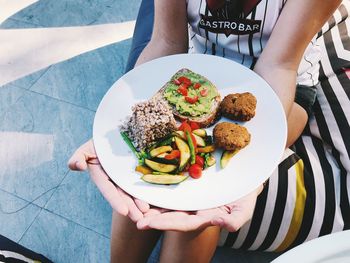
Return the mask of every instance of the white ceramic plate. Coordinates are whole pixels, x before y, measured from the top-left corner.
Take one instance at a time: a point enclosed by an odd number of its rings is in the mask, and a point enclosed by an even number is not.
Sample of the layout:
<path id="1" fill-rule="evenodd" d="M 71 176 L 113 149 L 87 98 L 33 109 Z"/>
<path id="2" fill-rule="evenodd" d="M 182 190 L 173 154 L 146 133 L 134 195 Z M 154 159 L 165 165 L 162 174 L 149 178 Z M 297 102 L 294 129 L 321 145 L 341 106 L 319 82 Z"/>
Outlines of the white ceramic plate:
<path id="1" fill-rule="evenodd" d="M 343 263 L 350 262 L 350 230 L 340 232 L 320 237 L 304 243 L 288 251 L 277 258 L 272 263 L 292 263 L 296 262 L 311 263 Z"/>
<path id="2" fill-rule="evenodd" d="M 102 100 L 96 112 L 93 129 L 93 137 L 96 151 L 102 165 L 106 172 L 114 182 L 128 193 L 153 205 L 170 209 L 185 210 L 196 210 L 212 208 L 229 203 L 247 194 L 253 190 L 269 177 L 278 164 L 283 154 L 287 132 L 285 116 L 280 101 L 269 85 L 255 73 L 239 64 L 224 58 L 208 55 L 195 55 L 184 54 L 165 57 L 154 60 L 137 67 L 123 76 L 111 87 Z M 140 178 L 140 174 L 135 172 L 137 160 L 119 134 L 119 126 L 131 112 L 131 108 L 135 103 L 147 100 L 154 94 L 181 68 L 187 68 L 206 77 L 216 85 L 222 97 L 231 93 L 248 91 L 255 95 L 257 99 L 256 116 L 250 121 L 242 124 L 251 132 L 251 143 L 233 158 L 225 169 L 220 169 L 219 165 L 221 152 L 216 152 L 217 165 L 205 170 L 200 179 L 195 180 L 190 178 L 178 185 L 155 185 L 143 182 Z"/>

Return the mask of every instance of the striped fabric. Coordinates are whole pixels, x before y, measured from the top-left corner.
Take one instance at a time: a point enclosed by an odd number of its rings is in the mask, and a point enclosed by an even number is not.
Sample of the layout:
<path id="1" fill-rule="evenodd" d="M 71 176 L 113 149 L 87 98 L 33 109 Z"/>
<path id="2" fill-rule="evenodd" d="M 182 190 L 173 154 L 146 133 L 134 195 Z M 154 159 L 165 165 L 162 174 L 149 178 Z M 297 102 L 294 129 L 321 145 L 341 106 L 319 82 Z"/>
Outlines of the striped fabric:
<path id="1" fill-rule="evenodd" d="M 270 35 L 287 0 L 191 0 L 187 0 L 187 10 L 189 26 L 189 36 L 190 40 L 189 53 L 199 53 L 210 54 L 225 57 L 235 61 L 249 68 L 253 68 L 262 51 L 266 45 Z M 306 86 L 314 86 L 318 83 L 319 70 L 320 50 L 316 42 L 316 36 L 306 49 L 298 70 L 297 79 L 298 84 Z"/>
<path id="2" fill-rule="evenodd" d="M 348 17 L 350 10 L 350 1 L 345 0 L 319 34 L 315 45 L 320 45 L 322 56 L 317 96 L 314 108 L 314 115 L 311 119 L 303 135 L 291 149 L 287 149 L 282 162 L 273 174 L 264 190 L 258 199 L 252 220 L 235 233 L 222 232 L 220 245 L 241 249 L 271 251 L 284 251 L 311 239 L 334 232 L 350 229 L 350 101 L 350 21 Z"/>

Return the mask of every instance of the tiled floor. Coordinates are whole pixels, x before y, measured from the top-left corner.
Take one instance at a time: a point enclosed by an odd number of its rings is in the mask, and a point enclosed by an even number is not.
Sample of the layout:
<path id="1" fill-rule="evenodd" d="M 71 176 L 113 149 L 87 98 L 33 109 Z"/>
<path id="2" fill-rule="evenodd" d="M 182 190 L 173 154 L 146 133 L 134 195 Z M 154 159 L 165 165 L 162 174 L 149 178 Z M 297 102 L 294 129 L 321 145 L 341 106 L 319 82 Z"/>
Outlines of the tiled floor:
<path id="1" fill-rule="evenodd" d="M 88 174 L 69 171 L 66 164 L 73 150 L 91 136 L 93 117 L 99 102 L 107 90 L 123 73 L 131 41 L 127 40 L 103 47 L 47 67 L 39 71 L 0 87 L 0 168 L 0 233 L 9 238 L 48 257 L 55 262 L 109 262 L 109 238 L 111 214 L 111 208 L 88 178 Z M 110 0 L 70 1 L 40 0 L 15 14 L 0 24 L 0 29 L 8 29 L 79 26 L 97 24 L 114 23 L 135 20 L 140 0 Z"/>
<path id="2" fill-rule="evenodd" d="M 131 43 L 130 39 L 120 42 L 111 42 L 111 38 L 85 34 L 75 36 L 73 33 L 67 39 L 64 33 L 58 36 L 54 34 L 44 35 L 36 42 L 31 39 L 23 39 L 24 43 L 7 43 L 4 34 L 9 30 L 22 30 L 45 29 L 57 30 L 64 26 L 69 32 L 69 27 L 82 27 L 92 25 L 114 24 L 134 20 L 141 0 L 59 0 L 22 0 L 15 3 L 33 3 L 27 7 L 11 16 L 1 23 L 2 11 L 4 0 L 0 0 L 0 84 L 0 89 L 0 234 L 46 256 L 55 262 L 85 262 L 109 262 L 109 239 L 111 215 L 111 208 L 90 180 L 88 174 L 69 171 L 66 164 L 73 151 L 91 136 L 93 120 L 96 108 L 104 94 L 123 73 Z M 230 249 L 226 250 L 218 249 L 213 262 L 257 262 L 262 262 L 259 252 L 250 256 Z M 9 83 L 1 72 L 12 66 L 18 76 L 26 75 Z M 6 53 L 7 44 L 27 47 L 26 42 L 38 45 L 25 50 L 19 49 L 10 56 Z M 62 40 L 58 50 L 56 45 L 51 52 L 39 53 L 43 49 L 50 49 L 50 41 L 45 36 L 56 37 L 55 42 Z M 75 49 L 69 59 L 64 56 L 73 45 Z M 120 39 L 133 32 L 120 33 L 118 28 L 113 27 L 115 33 L 125 34 Z M 33 66 L 41 69 L 31 74 L 27 74 Z M 85 44 L 90 44 L 97 46 L 86 50 Z M 29 67 L 22 67 L 22 63 L 30 63 Z M 269 255 L 264 262 L 276 256 Z M 3 55 L 7 55 L 8 61 L 4 62 Z M 80 44 L 81 50 L 75 50 Z M 12 41 L 20 41 L 13 37 Z M 84 37 L 84 41 L 76 38 Z M 36 37 L 40 36 L 36 30 Z M 98 38 L 99 42 L 92 42 Z M 126 28 L 130 31 L 129 24 Z"/>

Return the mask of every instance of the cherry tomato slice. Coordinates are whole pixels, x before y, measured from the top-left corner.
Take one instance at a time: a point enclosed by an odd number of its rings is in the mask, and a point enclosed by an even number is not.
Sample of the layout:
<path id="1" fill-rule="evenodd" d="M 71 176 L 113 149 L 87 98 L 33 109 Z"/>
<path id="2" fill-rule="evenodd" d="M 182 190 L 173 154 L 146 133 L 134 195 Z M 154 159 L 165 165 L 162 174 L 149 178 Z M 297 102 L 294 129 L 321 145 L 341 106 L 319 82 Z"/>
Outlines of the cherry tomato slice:
<path id="1" fill-rule="evenodd" d="M 193 98 L 187 96 L 186 95 L 185 100 L 191 104 L 193 104 L 197 102 L 198 100 L 198 96 L 194 96 Z"/>
<path id="2" fill-rule="evenodd" d="M 202 86 L 201 85 L 200 83 L 196 83 L 193 85 L 194 89 L 198 89 Z"/>
<path id="3" fill-rule="evenodd" d="M 177 92 L 183 95 L 183 96 L 187 96 L 188 94 L 188 90 L 182 86 L 180 86 L 177 90 Z"/>
<path id="4" fill-rule="evenodd" d="M 204 97 L 208 95 L 208 89 L 204 88 L 206 89 L 202 89 L 200 92 L 201 96 L 202 96 Z"/>
<path id="5" fill-rule="evenodd" d="M 200 129 L 200 127 L 198 123 L 194 122 L 190 121 L 192 122 L 189 122 L 189 123 L 191 127 L 192 131 L 198 129 Z"/>
<path id="6" fill-rule="evenodd" d="M 191 134 L 192 129 L 191 131 L 191 126 L 189 125 L 187 121 L 183 121 L 178 129 L 178 130 L 185 131 L 183 132 L 189 131 Z"/>
<path id="7" fill-rule="evenodd" d="M 201 166 L 197 164 L 194 164 L 190 166 L 188 171 L 190 176 L 195 179 L 196 179 L 200 178 L 202 174 L 202 170 Z"/>
<path id="8" fill-rule="evenodd" d="M 201 166 L 203 170 L 204 164 L 204 158 L 202 156 L 196 155 L 195 159 L 195 163 Z"/>
<path id="9" fill-rule="evenodd" d="M 189 86 L 193 84 L 192 83 L 190 79 L 184 76 L 182 76 L 178 78 L 178 81 L 185 84 Z"/>
<path id="10" fill-rule="evenodd" d="M 180 151 L 178 150 L 172 150 L 170 153 L 164 156 L 165 159 L 170 160 L 175 159 L 180 157 Z"/>
<path id="11" fill-rule="evenodd" d="M 174 84 L 179 85 L 182 83 L 177 79 L 175 79 L 173 80 Z"/>

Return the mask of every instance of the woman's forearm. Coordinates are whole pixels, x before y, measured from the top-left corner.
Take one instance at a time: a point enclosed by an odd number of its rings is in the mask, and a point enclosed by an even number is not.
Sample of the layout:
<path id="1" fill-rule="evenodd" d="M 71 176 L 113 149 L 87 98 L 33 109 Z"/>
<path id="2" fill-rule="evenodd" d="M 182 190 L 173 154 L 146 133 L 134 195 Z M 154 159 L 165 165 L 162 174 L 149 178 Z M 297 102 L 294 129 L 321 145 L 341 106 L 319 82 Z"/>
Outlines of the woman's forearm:
<path id="1" fill-rule="evenodd" d="M 299 64 L 307 46 L 310 42 L 313 36 L 318 32 L 340 3 L 340 0 L 311 0 L 307 1 L 301 0 L 288 0 L 274 28 L 269 40 L 260 57 L 254 69 L 259 75 L 267 81 L 276 93 L 282 103 L 288 123 L 288 139 L 287 146 L 299 137 L 305 126 L 307 119 L 306 111 L 296 104 L 294 102 L 296 87 L 296 77 Z"/>
<path id="2" fill-rule="evenodd" d="M 296 72 L 292 70 L 283 69 L 277 66 L 267 65 L 262 64 L 258 62 L 255 67 L 254 71 L 262 77 L 273 89 L 280 100 L 286 114 L 287 123 L 288 129 L 288 134 L 287 138 L 286 147 L 288 147 L 293 144 L 303 131 L 306 125 L 308 118 L 306 111 L 300 106 L 294 102 L 295 93 L 296 87 Z"/>
<path id="3" fill-rule="evenodd" d="M 148 61 L 161 57 L 175 54 L 186 53 L 188 52 L 188 48 L 187 45 L 181 44 L 180 45 L 173 43 L 168 43 L 166 42 L 162 39 L 151 39 L 151 40 L 141 53 L 137 61 L 135 66 L 139 65 Z"/>
<path id="4" fill-rule="evenodd" d="M 186 0 L 155 0 L 154 3 L 155 10 L 153 31 L 151 40 L 140 55 L 136 63 L 138 65 L 156 58 L 169 55 L 188 52 L 188 28 L 187 23 Z"/>

